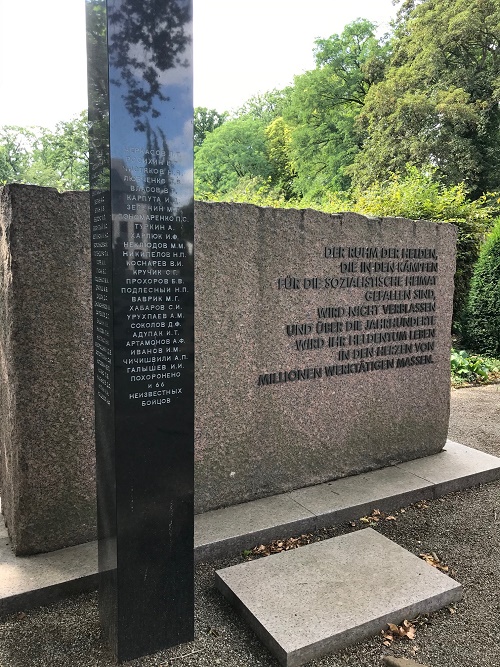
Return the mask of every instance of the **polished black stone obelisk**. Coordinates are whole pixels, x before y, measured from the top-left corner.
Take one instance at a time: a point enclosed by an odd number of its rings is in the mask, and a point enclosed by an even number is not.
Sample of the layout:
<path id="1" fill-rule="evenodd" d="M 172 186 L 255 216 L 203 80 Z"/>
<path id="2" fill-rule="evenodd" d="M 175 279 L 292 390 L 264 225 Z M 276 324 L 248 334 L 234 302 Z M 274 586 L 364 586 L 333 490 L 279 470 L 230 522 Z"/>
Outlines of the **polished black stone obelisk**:
<path id="1" fill-rule="evenodd" d="M 193 582 L 194 316 L 193 205 L 192 0 L 86 0 L 87 9 L 94 351 L 101 624 L 119 662 L 129 660 L 193 639 L 194 599 Z"/>

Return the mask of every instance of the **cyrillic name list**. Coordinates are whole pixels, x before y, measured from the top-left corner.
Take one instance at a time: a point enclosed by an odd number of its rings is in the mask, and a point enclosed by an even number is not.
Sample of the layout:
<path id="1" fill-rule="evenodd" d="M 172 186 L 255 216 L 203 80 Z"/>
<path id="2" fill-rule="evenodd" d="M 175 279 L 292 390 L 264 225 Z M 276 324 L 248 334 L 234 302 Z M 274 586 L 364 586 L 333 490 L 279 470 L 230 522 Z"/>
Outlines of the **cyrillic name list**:
<path id="1" fill-rule="evenodd" d="M 175 168 L 175 156 L 160 149 L 147 151 L 134 147 L 127 147 L 125 158 L 128 175 L 124 177 L 125 194 L 125 210 L 120 217 L 133 230 L 121 243 L 120 249 L 125 268 L 125 283 L 120 288 L 122 301 L 126 303 L 126 339 L 124 356 L 121 360 L 125 367 L 129 386 L 128 395 L 130 401 L 139 401 L 141 406 L 155 406 L 171 403 L 174 398 L 182 394 L 181 377 L 187 356 L 182 353 L 182 321 L 184 317 L 182 297 L 188 289 L 181 274 L 186 258 L 186 249 L 180 234 L 180 226 L 187 220 L 177 213 L 173 195 L 175 184 L 180 182 L 180 171 Z"/>
<path id="2" fill-rule="evenodd" d="M 92 217 L 91 221 L 92 235 L 93 269 L 93 281 L 94 339 L 95 377 L 97 397 L 108 405 L 111 405 L 112 383 L 112 298 L 110 286 L 110 250 L 111 234 L 110 223 L 106 214 L 105 194 L 96 190 L 91 190 L 92 204 Z"/>

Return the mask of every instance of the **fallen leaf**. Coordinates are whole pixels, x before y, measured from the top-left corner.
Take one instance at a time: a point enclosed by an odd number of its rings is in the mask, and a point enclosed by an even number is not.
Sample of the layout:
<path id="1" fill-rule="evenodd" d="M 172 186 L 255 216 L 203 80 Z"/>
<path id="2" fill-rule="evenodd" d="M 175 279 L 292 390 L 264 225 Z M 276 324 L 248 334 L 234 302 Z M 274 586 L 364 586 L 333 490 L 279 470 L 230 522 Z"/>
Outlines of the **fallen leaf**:
<path id="1" fill-rule="evenodd" d="M 285 540 L 276 540 L 267 545 L 260 545 L 251 550 L 251 556 L 266 556 L 297 548 L 297 547 L 309 544 L 314 540 L 312 534 L 304 534 L 297 538 L 289 538 Z"/>
<path id="2" fill-rule="evenodd" d="M 413 623 L 405 619 L 399 626 L 395 624 L 388 623 L 388 627 L 391 632 L 387 632 L 383 636 L 386 640 L 393 641 L 397 637 L 405 637 L 410 640 L 415 639 L 416 629 Z"/>
<path id="3" fill-rule="evenodd" d="M 391 515 L 388 516 L 384 518 L 386 519 L 384 520 L 389 521 L 396 521 L 396 517 Z"/>
<path id="4" fill-rule="evenodd" d="M 424 553 L 420 553 L 419 556 L 421 558 L 428 564 L 444 572 L 448 572 L 450 567 L 442 563 L 437 555 L 433 552 L 429 554 Z"/>

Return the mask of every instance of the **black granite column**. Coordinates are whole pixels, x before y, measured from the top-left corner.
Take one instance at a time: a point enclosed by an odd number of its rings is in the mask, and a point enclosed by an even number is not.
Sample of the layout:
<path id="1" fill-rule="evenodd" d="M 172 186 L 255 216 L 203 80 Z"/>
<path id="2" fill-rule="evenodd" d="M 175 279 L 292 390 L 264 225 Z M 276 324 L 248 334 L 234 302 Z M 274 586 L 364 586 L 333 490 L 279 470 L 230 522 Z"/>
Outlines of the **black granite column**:
<path id="1" fill-rule="evenodd" d="M 193 639 L 193 473 L 194 417 L 193 208 L 192 0 L 86 0 L 87 7 L 92 246 L 100 595 L 101 624 L 119 661 L 129 660 Z"/>

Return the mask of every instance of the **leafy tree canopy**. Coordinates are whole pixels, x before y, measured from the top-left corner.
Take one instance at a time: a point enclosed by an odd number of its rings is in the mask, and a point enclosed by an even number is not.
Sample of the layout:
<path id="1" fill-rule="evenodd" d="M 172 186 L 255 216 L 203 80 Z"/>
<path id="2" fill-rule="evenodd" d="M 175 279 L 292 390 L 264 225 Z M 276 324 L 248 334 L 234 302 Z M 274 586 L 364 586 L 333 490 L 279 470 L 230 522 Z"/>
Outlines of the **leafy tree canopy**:
<path id="1" fill-rule="evenodd" d="M 356 183 L 362 187 L 401 169 L 409 162 L 422 167 L 433 164 L 449 184 L 465 183 L 470 193 L 475 197 L 498 186 L 500 179 L 500 3 L 496 0 L 425 0 L 419 3 L 409 0 L 401 8 L 393 42 L 394 52 L 384 79 L 371 87 L 365 99 L 365 105 L 359 119 L 359 126 L 364 140 L 363 151 L 356 155 L 353 171 Z"/>
<path id="2" fill-rule="evenodd" d="M 195 195 L 200 198 L 211 198 L 215 193 L 223 194 L 235 187 L 239 179 L 245 177 L 261 176 L 265 178 L 271 176 L 272 170 L 267 153 L 265 131 L 265 124 L 250 117 L 242 117 L 225 122 L 207 135 L 204 142 L 197 150 L 195 156 L 195 172 L 196 176 Z"/>
<path id="3" fill-rule="evenodd" d="M 308 195 L 317 191 L 320 196 L 324 189 L 346 189 L 350 184 L 348 168 L 361 148 L 361 143 L 357 133 L 355 121 L 363 106 L 370 87 L 382 78 L 389 51 L 389 44 L 375 37 L 375 25 L 364 19 L 358 19 L 347 26 L 341 34 L 317 40 L 315 50 L 316 69 L 296 77 L 289 104 L 284 113 L 284 118 L 291 128 L 291 155 L 297 174 L 296 190 L 299 194 Z"/>
<path id="4" fill-rule="evenodd" d="M 12 126 L 0 128 L 0 184 L 15 182 L 51 187 L 61 190 L 88 190 L 88 153 L 87 112 L 85 111 L 71 120 L 58 123 L 54 131 L 38 127 L 25 128 Z"/>
<path id="5" fill-rule="evenodd" d="M 249 117 L 263 122 L 267 124 L 283 114 L 284 109 L 288 106 L 292 90 L 289 86 L 281 90 L 275 89 L 270 91 L 252 96 L 234 114 L 236 118 L 245 117 Z"/>
<path id="6" fill-rule="evenodd" d="M 209 109 L 205 107 L 196 107 L 194 110 L 194 144 L 195 148 L 201 146 L 207 134 L 227 120 L 228 116 L 227 112 L 220 113 L 214 109 Z"/>

